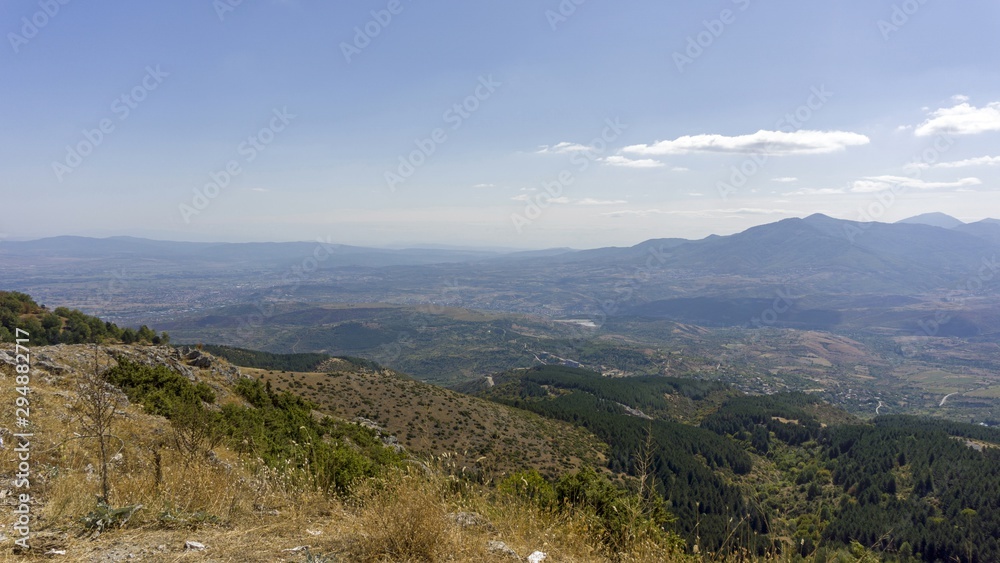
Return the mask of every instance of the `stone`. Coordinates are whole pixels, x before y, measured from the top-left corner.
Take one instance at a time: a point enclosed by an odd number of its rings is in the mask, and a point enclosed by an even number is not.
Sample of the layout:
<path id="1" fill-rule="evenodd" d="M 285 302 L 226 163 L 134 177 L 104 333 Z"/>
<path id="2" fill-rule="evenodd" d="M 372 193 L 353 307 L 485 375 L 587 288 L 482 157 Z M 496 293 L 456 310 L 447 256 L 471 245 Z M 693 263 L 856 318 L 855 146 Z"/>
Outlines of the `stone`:
<path id="1" fill-rule="evenodd" d="M 461 528 L 481 528 L 492 532 L 496 529 L 487 518 L 475 512 L 457 512 L 448 514 L 448 518 Z"/>
<path id="2" fill-rule="evenodd" d="M 515 551 L 502 541 L 496 540 L 490 540 L 487 545 L 487 550 L 492 553 L 500 555 L 504 555 L 514 559 L 521 560 L 520 556 Z"/>

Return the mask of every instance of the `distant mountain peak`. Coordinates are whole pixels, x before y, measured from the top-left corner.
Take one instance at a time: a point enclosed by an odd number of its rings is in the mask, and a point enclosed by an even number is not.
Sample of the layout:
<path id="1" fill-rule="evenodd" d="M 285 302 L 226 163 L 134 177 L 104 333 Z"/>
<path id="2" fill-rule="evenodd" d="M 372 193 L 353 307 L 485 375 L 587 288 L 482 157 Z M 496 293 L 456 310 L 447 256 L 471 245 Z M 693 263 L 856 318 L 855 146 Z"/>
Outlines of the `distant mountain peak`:
<path id="1" fill-rule="evenodd" d="M 946 214 L 938 212 L 923 214 L 899 221 L 900 224 L 917 224 L 928 225 L 942 228 L 951 229 L 964 225 L 964 222 L 956 218 Z"/>

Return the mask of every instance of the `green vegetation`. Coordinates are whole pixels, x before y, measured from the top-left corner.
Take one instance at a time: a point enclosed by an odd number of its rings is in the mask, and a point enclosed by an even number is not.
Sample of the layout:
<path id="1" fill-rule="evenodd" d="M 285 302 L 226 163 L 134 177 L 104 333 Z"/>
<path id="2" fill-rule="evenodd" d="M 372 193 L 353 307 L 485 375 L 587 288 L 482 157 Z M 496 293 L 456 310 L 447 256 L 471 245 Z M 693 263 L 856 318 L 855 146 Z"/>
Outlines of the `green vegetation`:
<path id="1" fill-rule="evenodd" d="M 629 372 L 633 377 L 606 377 L 594 371 L 554 365 L 515 369 L 493 376 L 494 386 L 480 394 L 495 404 L 433 387 L 383 369 L 372 360 L 322 354 L 278 354 L 221 346 L 204 346 L 205 351 L 261 372 L 231 384 L 220 379 L 191 380 L 165 366 L 151 366 L 122 357 L 100 376 L 149 414 L 168 420 L 168 432 L 157 431 L 149 446 L 156 469 L 146 480 L 160 486 L 161 449 L 185 470 L 214 464 L 213 449 L 225 446 L 228 462 L 251 474 L 279 475 L 282 488 L 356 501 L 373 479 L 405 465 L 403 455 L 385 447 L 376 431 L 320 415 L 316 410 L 369 418 L 397 436 L 408 451 L 428 457 L 445 452 L 456 464 L 448 490 L 480 488 L 493 498 L 509 498 L 542 514 L 569 521 L 580 516 L 607 553 L 628 552 L 643 540 L 662 547 L 682 536 L 687 548 L 714 560 L 755 556 L 796 561 L 953 561 L 964 563 L 1000 560 L 1000 430 L 984 426 L 908 416 L 881 416 L 866 424 L 823 402 L 831 390 L 814 395 L 797 392 L 745 397 L 723 382 L 661 376 L 663 365 L 681 366 L 675 373 L 694 372 L 683 366 L 706 365 L 697 348 L 671 352 L 598 340 L 587 342 L 527 336 L 509 321 L 455 322 L 439 316 L 411 339 L 393 340 L 424 368 L 453 374 L 538 360 L 609 367 L 608 373 Z M 145 327 L 127 330 L 63 307 L 50 312 L 22 293 L 0 291 L 0 337 L 11 339 L 14 327 L 31 331 L 33 344 L 109 341 L 162 343 L 166 338 Z M 973 398 L 973 392 L 959 393 L 942 406 L 940 394 L 990 382 L 976 374 L 958 374 L 928 367 L 908 374 L 932 392 L 920 400 L 940 411 Z M 796 342 L 795 355 L 821 366 L 827 349 L 854 355 L 853 341 L 815 333 Z M 100 530 L 127 524 L 133 513 L 100 504 L 86 518 L 86 526 Z M 890 385 L 877 364 L 846 370 L 843 388 Z M 728 368 L 714 361 L 699 373 L 732 381 L 750 381 L 736 366 L 752 353 L 735 347 Z M 214 522 L 214 513 L 167 507 L 159 511 L 161 525 Z M 337 337 L 366 339 L 368 331 L 391 335 L 403 325 L 344 323 Z M 787 343 L 777 331 L 762 331 L 753 351 L 772 349 L 768 338 Z M 803 387 L 818 382 L 803 376 Z M 995 416 L 980 419 L 997 425 Z"/>
<path id="2" fill-rule="evenodd" d="M 886 416 L 875 419 L 875 424 L 843 424 L 826 428 L 806 410 L 819 401 L 799 393 L 761 397 L 741 397 L 728 401 L 719 411 L 706 418 L 701 426 L 731 437 L 774 459 L 782 474 L 781 481 L 766 491 L 772 519 L 789 518 L 800 555 L 823 554 L 829 549 L 865 545 L 882 554 L 883 561 L 993 561 L 1000 557 L 997 540 L 1000 524 L 997 512 L 1000 496 L 1000 430 L 975 425 L 905 416 Z"/>
<path id="3" fill-rule="evenodd" d="M 642 410 L 648 414 L 664 414 L 671 412 L 663 398 L 667 395 L 674 395 L 697 401 L 707 399 L 711 394 L 727 390 L 726 386 L 720 383 L 693 379 L 656 376 L 643 376 L 629 377 L 625 383 L 620 379 L 596 376 L 594 372 L 589 370 L 559 366 L 534 367 L 524 375 L 522 382 L 529 385 L 548 386 L 581 391 L 607 400 L 629 405 Z"/>
<path id="4" fill-rule="evenodd" d="M 841 489 L 840 510 L 823 534 L 825 540 L 835 543 L 856 541 L 892 552 L 907 552 L 922 560 L 995 561 L 1000 559 L 1000 431 L 967 425 L 901 416 L 877 418 L 874 426 L 847 426 L 832 429 L 824 443 L 826 450 L 822 460 L 833 469 L 833 484 Z M 991 445 L 977 450 L 966 438 L 988 441 Z"/>
<path id="5" fill-rule="evenodd" d="M 169 343 L 169 337 L 165 332 L 158 335 L 144 324 L 138 329 L 122 328 L 76 310 L 60 307 L 51 312 L 39 305 L 26 293 L 0 291 L 0 342 L 13 342 L 15 333 L 18 328 L 28 332 L 33 345 L 69 344 L 92 343 L 110 339 L 127 344 L 137 343 L 164 344 Z"/>
<path id="6" fill-rule="evenodd" d="M 385 369 L 375 361 L 349 356 L 332 356 L 320 353 L 308 353 L 278 354 L 269 352 L 219 345 L 199 345 L 200 349 L 213 355 L 225 359 L 235 365 L 242 367 L 278 371 L 301 372 L 314 372 L 322 370 L 331 360 L 345 362 L 358 368 L 376 371 Z"/>
<path id="7" fill-rule="evenodd" d="M 498 490 L 503 493 L 517 496 L 545 510 L 564 512 L 586 511 L 596 519 L 602 540 L 613 552 L 626 552 L 632 549 L 632 544 L 644 537 L 654 536 L 660 544 L 672 544 L 676 547 L 682 546 L 684 540 L 664 530 L 676 520 L 666 508 L 666 501 L 652 489 L 633 492 L 625 490 L 591 468 L 586 468 L 580 471 L 566 474 L 552 483 L 546 480 L 536 471 L 524 471 L 510 475 L 498 485 Z"/>
<path id="8" fill-rule="evenodd" d="M 735 531 L 732 522 L 738 522 L 737 527 L 746 527 L 750 537 L 764 538 L 768 532 L 767 523 L 761 514 L 748 505 L 738 489 L 723 478 L 719 470 L 745 475 L 753 468 L 750 456 L 736 443 L 708 430 L 669 420 L 643 418 L 629 413 L 624 406 L 635 409 L 639 406 L 650 408 L 651 412 L 666 412 L 669 407 L 664 395 L 671 394 L 687 399 L 704 399 L 713 391 L 722 390 L 717 383 L 666 378 L 605 378 L 598 374 L 584 370 L 554 366 L 545 366 L 506 375 L 507 380 L 487 394 L 490 398 L 552 418 L 571 422 L 589 430 L 611 446 L 608 468 L 616 472 L 640 475 L 641 451 L 649 447 L 651 457 L 649 470 L 655 478 L 655 489 L 671 502 L 671 511 L 678 517 L 677 527 L 690 543 L 714 551 L 720 550 Z M 764 541 L 752 540 L 751 549 L 762 554 L 768 546 Z"/>
<path id="9" fill-rule="evenodd" d="M 118 358 L 118 365 L 106 371 L 107 380 L 122 389 L 133 402 L 142 404 L 148 413 L 165 416 L 171 421 L 178 446 L 190 456 L 204 453 L 213 445 L 224 441 L 234 451 L 264 461 L 269 467 L 282 471 L 292 482 L 311 485 L 322 491 L 346 494 L 362 478 L 372 477 L 401 462 L 401 456 L 383 445 L 373 432 L 354 424 L 340 422 L 328 417 L 318 419 L 312 415 L 316 405 L 288 392 L 277 393 L 260 381 L 247 379 L 238 380 L 235 389 L 250 405 L 230 403 L 214 408 L 215 394 L 204 382 L 193 383 L 164 366 L 149 366 Z"/>
<path id="10" fill-rule="evenodd" d="M 224 359 L 237 366 L 273 370 L 299 371 L 304 372 L 315 371 L 321 364 L 330 359 L 329 355 L 317 353 L 280 354 L 219 345 L 202 345 L 201 347 L 204 351 Z"/>
<path id="11" fill-rule="evenodd" d="M 719 402 L 718 383 L 655 377 L 609 378 L 584 370 L 548 366 L 496 376 L 497 386 L 484 393 L 488 398 L 587 428 L 611 446 L 607 468 L 642 479 L 651 474 L 656 492 L 663 496 L 678 519 L 672 526 L 693 545 L 708 553 L 750 553 L 772 557 L 781 554 L 810 561 L 851 560 L 978 562 L 1000 560 L 1000 430 L 975 425 L 905 416 L 882 416 L 872 424 L 850 423 L 815 397 L 796 392 L 763 396 L 730 396 Z M 542 505 L 564 501 L 567 495 L 538 475 L 519 474 L 501 484 Z M 676 422 L 672 403 L 690 399 L 703 414 L 698 426 Z"/>
<path id="12" fill-rule="evenodd" d="M 701 427 L 723 435 L 729 435 L 739 440 L 751 442 L 753 448 L 761 455 L 766 455 L 770 447 L 771 435 L 790 445 L 797 446 L 820 437 L 821 423 L 813 416 L 805 412 L 802 407 L 818 403 L 818 399 L 799 393 L 787 393 L 777 395 L 758 397 L 737 397 L 726 402 L 720 410 L 707 417 L 701 422 Z"/>
<path id="13" fill-rule="evenodd" d="M 165 366 L 150 366 L 131 361 L 123 357 L 119 357 L 117 366 L 108 369 L 105 373 L 106 380 L 124 391 L 131 401 L 141 403 L 149 413 L 170 418 L 186 405 L 191 404 L 200 406 L 204 403 L 214 403 L 215 395 L 211 388 L 203 382 L 195 384 L 176 372 Z"/>

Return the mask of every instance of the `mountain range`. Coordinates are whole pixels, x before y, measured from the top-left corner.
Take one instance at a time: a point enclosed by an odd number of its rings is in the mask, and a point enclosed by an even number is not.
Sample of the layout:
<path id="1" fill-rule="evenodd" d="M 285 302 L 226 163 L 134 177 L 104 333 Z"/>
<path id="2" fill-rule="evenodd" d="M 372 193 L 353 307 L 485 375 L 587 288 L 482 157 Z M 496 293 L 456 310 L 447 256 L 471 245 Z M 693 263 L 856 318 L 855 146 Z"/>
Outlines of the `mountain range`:
<path id="1" fill-rule="evenodd" d="M 796 296 L 795 310 L 783 322 L 804 311 L 845 311 L 920 303 L 931 313 L 944 302 L 970 307 L 998 291 L 996 257 L 1000 248 L 1000 221 L 988 220 L 967 224 L 943 215 L 922 216 L 894 224 L 845 221 L 819 214 L 758 226 L 730 236 L 711 236 L 700 240 L 652 239 L 633 246 L 584 250 L 562 249 L 516 252 L 439 249 L 376 249 L 321 242 L 277 243 L 182 243 L 119 237 L 100 239 L 65 237 L 0 244 L 0 285 L 32 294 L 50 304 L 74 306 L 127 323 L 148 323 L 223 306 L 254 302 L 389 303 L 399 305 L 433 304 L 561 318 L 600 317 L 658 311 L 658 304 L 674 299 L 773 300 L 780 292 Z M 802 318 L 836 320 L 831 314 L 819 312 Z"/>

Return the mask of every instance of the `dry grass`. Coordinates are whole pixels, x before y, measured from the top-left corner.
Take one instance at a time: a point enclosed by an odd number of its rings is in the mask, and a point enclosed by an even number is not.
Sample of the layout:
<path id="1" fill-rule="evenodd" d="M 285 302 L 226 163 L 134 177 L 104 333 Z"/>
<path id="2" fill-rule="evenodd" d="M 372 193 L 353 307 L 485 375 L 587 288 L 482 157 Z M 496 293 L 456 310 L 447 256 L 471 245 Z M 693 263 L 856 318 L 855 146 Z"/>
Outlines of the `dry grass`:
<path id="1" fill-rule="evenodd" d="M 427 457 L 449 452 L 458 453 L 460 464 L 488 479 L 491 475 L 520 470 L 527 466 L 536 467 L 544 474 L 551 477 L 576 470 L 585 465 L 601 466 L 608 447 L 590 432 L 565 422 L 544 418 L 536 414 L 512 409 L 496 403 L 387 373 L 337 371 L 331 375 L 324 373 L 273 372 L 265 370 L 243 369 L 244 373 L 270 381 L 276 390 L 289 390 L 317 403 L 325 410 L 347 419 L 362 416 L 376 421 L 397 438 L 408 451 Z"/>
<path id="2" fill-rule="evenodd" d="M 658 563 L 690 560 L 680 552 L 650 536 L 640 535 L 627 553 L 610 554 L 599 540 L 598 521 L 586 513 L 574 511 L 552 511 L 540 508 L 529 501 L 458 481 L 441 473 L 432 476 L 412 471 L 396 475 L 387 482 L 372 487 L 360 495 L 356 506 L 341 523 L 340 534 L 344 539 L 342 552 L 348 560 L 375 563 L 404 561 L 423 562 L 450 561 L 511 561 L 508 555 L 488 550 L 491 541 L 501 541 L 524 558 L 535 550 L 547 553 L 548 561 L 587 562 Z M 474 513 L 482 516 L 488 524 L 462 527 L 448 516 L 459 512 Z"/>
<path id="3" fill-rule="evenodd" d="M 443 559 L 448 554 L 454 554 L 462 547 L 457 528 L 447 518 L 448 512 L 442 502 L 440 493 L 430 480 L 418 478 L 412 473 L 398 476 L 384 486 L 373 489 L 361 495 L 358 510 L 346 531 L 349 538 L 347 552 L 352 560 L 368 562 L 395 561 L 435 561 Z"/>
<path id="4" fill-rule="evenodd" d="M 32 444 L 34 532 L 58 534 L 45 546 L 67 550 L 61 561 L 218 561 L 261 562 L 305 560 L 305 551 L 292 549 L 306 545 L 318 560 L 376 562 L 511 561 L 508 555 L 489 551 L 490 541 L 502 541 L 524 558 L 536 549 L 548 553 L 550 562 L 675 561 L 678 555 L 651 542 L 636 541 L 631 553 L 612 558 L 600 548 L 595 521 L 582 513 L 543 511 L 525 500 L 501 495 L 489 488 L 455 479 L 449 472 L 460 472 L 457 458 L 433 471 L 415 470 L 396 472 L 381 480 L 366 482 L 349 502 L 294 487 L 279 474 L 250 459 L 241 459 L 227 448 L 217 448 L 215 457 L 189 460 L 171 446 L 169 426 L 163 418 L 147 415 L 133 405 L 126 408 L 112 426 L 114 459 L 110 469 L 110 499 L 112 507 L 143 505 L 122 528 L 110 528 L 96 537 L 81 524 L 81 518 L 96 508 L 100 489 L 94 439 L 77 435 L 74 373 L 57 376 L 42 374 L 32 378 L 32 430 L 37 434 Z M 11 420 L 16 393 L 10 372 L 0 376 L 0 418 Z M 0 545 L 0 563 L 43 558 L 41 554 L 15 555 L 11 538 Z M 480 513 L 489 524 L 462 527 L 450 515 L 460 511 Z M 0 478 L 9 482 L 16 466 L 9 445 L 0 455 Z M 13 518 L 8 505 L 0 508 L 0 522 L 8 531 Z M 208 545 L 205 551 L 184 550 L 186 540 Z"/>

